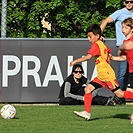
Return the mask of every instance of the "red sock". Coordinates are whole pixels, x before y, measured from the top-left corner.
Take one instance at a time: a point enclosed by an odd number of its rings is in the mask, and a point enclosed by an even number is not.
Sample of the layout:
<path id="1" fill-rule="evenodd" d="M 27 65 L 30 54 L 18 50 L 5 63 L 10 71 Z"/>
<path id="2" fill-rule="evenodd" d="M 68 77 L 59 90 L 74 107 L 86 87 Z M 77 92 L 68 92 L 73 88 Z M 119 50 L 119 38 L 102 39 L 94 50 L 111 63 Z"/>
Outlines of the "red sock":
<path id="1" fill-rule="evenodd" d="M 124 91 L 124 97 L 125 99 L 129 99 L 133 100 L 133 92 L 128 91 Z"/>
<path id="2" fill-rule="evenodd" d="M 92 94 L 90 93 L 88 93 L 84 95 L 84 106 L 85 110 L 89 113 L 91 112 L 91 108 L 92 98 Z"/>

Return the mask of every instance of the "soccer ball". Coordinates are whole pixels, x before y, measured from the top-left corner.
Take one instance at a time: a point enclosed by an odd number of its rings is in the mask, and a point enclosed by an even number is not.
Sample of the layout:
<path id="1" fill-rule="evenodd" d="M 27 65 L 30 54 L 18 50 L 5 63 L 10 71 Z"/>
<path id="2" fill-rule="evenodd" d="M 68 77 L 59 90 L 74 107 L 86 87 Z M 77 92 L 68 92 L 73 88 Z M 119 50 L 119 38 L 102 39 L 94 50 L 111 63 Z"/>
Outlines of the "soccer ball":
<path id="1" fill-rule="evenodd" d="M 16 114 L 16 110 L 14 106 L 9 104 L 5 105 L 1 108 L 0 113 L 2 118 L 6 119 L 10 119 L 14 118 Z"/>

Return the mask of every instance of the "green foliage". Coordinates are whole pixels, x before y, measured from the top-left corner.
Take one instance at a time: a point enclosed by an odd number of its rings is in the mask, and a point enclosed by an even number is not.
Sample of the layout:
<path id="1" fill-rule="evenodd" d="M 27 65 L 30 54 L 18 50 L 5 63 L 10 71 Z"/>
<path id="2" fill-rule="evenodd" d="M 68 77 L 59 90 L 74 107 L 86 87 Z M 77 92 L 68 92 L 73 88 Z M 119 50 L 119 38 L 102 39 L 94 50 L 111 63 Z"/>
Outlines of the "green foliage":
<path id="1" fill-rule="evenodd" d="M 86 33 L 85 35 L 86 28 L 90 25 L 94 23 L 100 24 L 102 21 L 104 19 L 109 15 L 113 13 L 114 11 L 123 7 L 123 0 L 95 0 L 91 1 L 81 0 L 27 0 L 8 0 L 7 21 L 7 37 L 22 38 L 86 38 Z M 109 24 L 111 25 L 108 25 L 104 32 L 105 39 L 106 38 L 114 38 L 115 36 L 114 24 Z M 41 21 L 44 16 L 45 21 L 46 21 L 51 24 L 51 31 L 45 27 L 42 27 Z M 1 12 L 1 8 L 0 6 L 0 10 Z"/>
<path id="2" fill-rule="evenodd" d="M 40 7 L 41 4 L 44 4 L 40 2 L 35 5 L 36 4 L 36 0 L 26 1 L 28 0 L 11 0 L 8 2 L 7 19 L 7 37 L 17 37 L 21 38 L 26 37 L 32 37 L 36 38 L 39 37 L 42 31 L 41 28 L 40 16 L 42 16 L 43 14 L 43 10 L 42 6 Z M 41 15 L 40 14 L 41 11 Z"/>

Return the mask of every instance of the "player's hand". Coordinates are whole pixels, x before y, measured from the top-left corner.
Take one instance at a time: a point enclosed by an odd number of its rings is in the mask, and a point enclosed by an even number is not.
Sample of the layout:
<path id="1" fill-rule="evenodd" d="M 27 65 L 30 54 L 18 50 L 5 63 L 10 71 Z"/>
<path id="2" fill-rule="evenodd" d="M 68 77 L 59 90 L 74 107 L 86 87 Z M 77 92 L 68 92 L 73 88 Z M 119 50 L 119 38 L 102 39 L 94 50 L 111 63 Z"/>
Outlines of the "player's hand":
<path id="1" fill-rule="evenodd" d="M 71 63 L 70 61 L 70 66 L 72 66 L 76 64 L 75 60 L 74 62 L 73 60 Z"/>
<path id="2" fill-rule="evenodd" d="M 109 59 L 112 59 L 112 55 L 113 54 L 109 53 Z"/>
<path id="3" fill-rule="evenodd" d="M 103 41 L 104 39 L 103 35 L 102 37 L 101 35 L 100 40 Z"/>

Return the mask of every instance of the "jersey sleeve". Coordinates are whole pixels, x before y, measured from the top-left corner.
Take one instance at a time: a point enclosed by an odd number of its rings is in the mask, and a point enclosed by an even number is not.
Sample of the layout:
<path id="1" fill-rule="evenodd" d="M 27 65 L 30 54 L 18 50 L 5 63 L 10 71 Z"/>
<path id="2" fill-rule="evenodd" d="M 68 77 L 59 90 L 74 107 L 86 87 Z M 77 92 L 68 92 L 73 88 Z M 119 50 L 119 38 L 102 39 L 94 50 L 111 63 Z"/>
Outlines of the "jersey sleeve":
<path id="1" fill-rule="evenodd" d="M 93 56 L 99 56 L 100 55 L 100 51 L 99 47 L 97 43 L 93 43 L 93 44 L 89 50 L 88 50 L 87 54 L 91 54 Z"/>
<path id="2" fill-rule="evenodd" d="M 106 46 L 107 48 L 108 53 L 111 53 L 112 52 L 111 48 L 110 48 Z"/>

